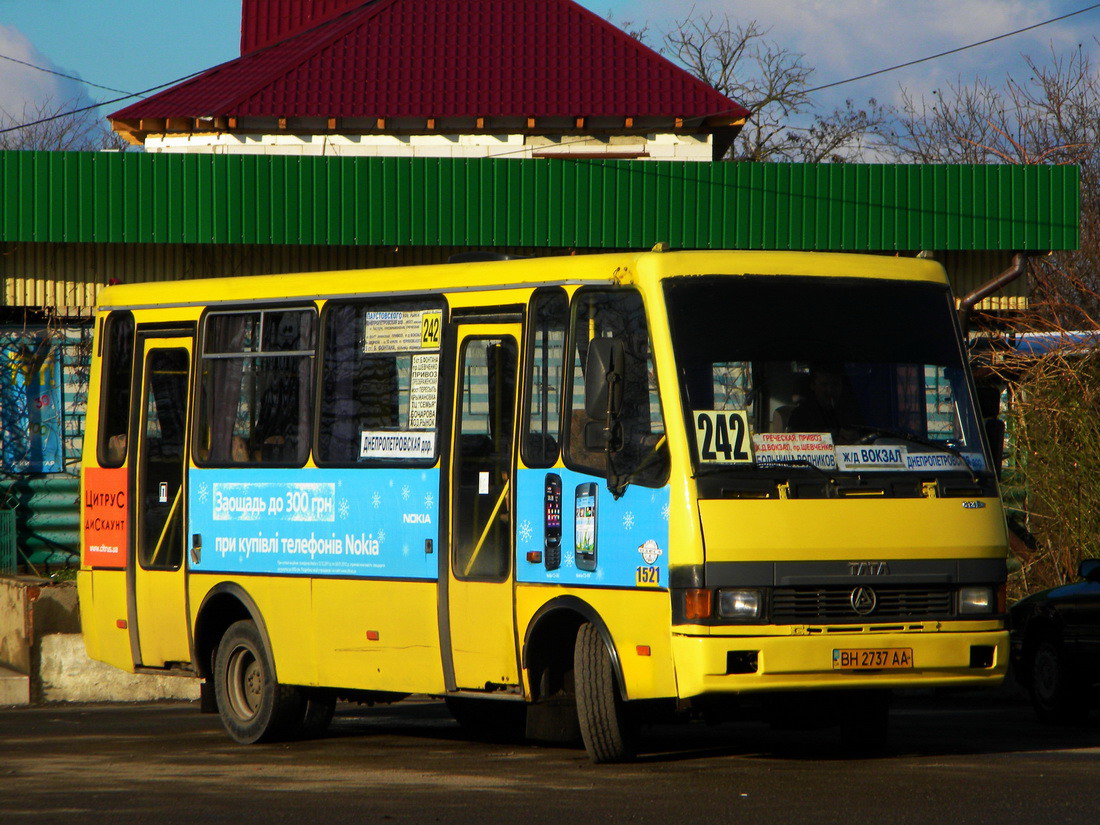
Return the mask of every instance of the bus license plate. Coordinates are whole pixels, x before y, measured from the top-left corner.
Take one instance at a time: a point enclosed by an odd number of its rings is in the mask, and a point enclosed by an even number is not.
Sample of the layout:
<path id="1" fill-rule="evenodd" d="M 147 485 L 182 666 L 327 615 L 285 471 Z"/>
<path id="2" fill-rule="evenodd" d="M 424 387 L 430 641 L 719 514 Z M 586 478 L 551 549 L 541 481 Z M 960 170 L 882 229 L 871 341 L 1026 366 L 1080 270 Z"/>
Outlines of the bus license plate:
<path id="1" fill-rule="evenodd" d="M 882 648 L 878 649 L 833 649 L 833 670 L 860 670 L 909 669 L 913 668 L 913 659 L 912 648 Z"/>

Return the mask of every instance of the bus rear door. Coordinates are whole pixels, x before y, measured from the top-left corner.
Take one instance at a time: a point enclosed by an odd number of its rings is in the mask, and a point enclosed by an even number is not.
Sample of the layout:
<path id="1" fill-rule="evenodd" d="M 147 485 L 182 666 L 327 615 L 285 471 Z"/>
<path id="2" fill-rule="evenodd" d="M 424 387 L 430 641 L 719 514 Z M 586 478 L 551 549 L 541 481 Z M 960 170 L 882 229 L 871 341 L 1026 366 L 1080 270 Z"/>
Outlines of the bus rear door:
<path id="1" fill-rule="evenodd" d="M 446 578 L 446 609 L 444 618 L 445 660 L 449 652 L 453 681 L 448 679 L 450 689 L 507 692 L 520 692 L 515 625 L 513 551 L 515 492 L 514 436 L 521 324 L 467 324 L 458 326 L 451 452 L 448 526 L 450 538 Z"/>
<path id="2" fill-rule="evenodd" d="M 186 600 L 185 562 L 187 437 L 193 331 L 142 333 L 139 327 L 137 344 L 135 410 L 131 431 L 137 434 L 137 444 L 130 447 L 133 472 L 130 520 L 134 550 L 128 562 L 129 617 L 131 645 L 136 666 L 159 667 L 191 662 L 190 637 Z"/>

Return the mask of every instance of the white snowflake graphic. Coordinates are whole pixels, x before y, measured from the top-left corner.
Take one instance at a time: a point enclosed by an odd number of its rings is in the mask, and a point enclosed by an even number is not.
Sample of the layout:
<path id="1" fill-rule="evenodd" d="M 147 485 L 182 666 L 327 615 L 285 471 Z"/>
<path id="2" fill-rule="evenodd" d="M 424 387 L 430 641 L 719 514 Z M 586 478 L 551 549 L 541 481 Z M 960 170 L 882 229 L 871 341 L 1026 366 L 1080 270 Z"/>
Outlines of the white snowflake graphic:
<path id="1" fill-rule="evenodd" d="M 388 480 L 388 485 L 390 488 L 394 488 L 395 482 L 392 478 Z"/>
<path id="2" fill-rule="evenodd" d="M 430 492 L 425 494 L 424 499 L 424 505 L 426 509 L 432 509 L 434 505 L 434 495 Z"/>
<path id="3" fill-rule="evenodd" d="M 386 534 L 384 529 L 379 529 L 377 536 L 379 543 L 385 543 Z"/>
<path id="4" fill-rule="evenodd" d="M 372 496 L 371 500 L 372 504 L 375 508 L 379 507 L 381 503 L 381 497 L 379 493 L 375 492 Z"/>
<path id="5" fill-rule="evenodd" d="M 401 490 L 401 496 L 404 501 L 408 501 L 410 497 L 411 493 L 411 489 L 408 485 L 404 485 Z"/>
<path id="6" fill-rule="evenodd" d="M 342 498 L 339 503 L 339 514 L 342 519 L 346 519 L 350 512 L 350 506 L 348 500 Z"/>
<path id="7" fill-rule="evenodd" d="M 669 520 L 670 510 L 670 504 L 666 502 L 663 506 L 661 511 L 663 519 L 667 522 Z"/>
<path id="8" fill-rule="evenodd" d="M 209 492 L 207 484 L 203 481 L 198 487 L 197 493 L 199 501 L 204 504 L 208 500 Z"/>
<path id="9" fill-rule="evenodd" d="M 562 566 L 569 568 L 572 568 L 574 565 L 574 557 L 572 553 L 563 553 L 562 560 Z"/>
<path id="10" fill-rule="evenodd" d="M 406 557 L 410 555 L 410 548 L 407 543 L 402 545 L 401 550 L 402 555 Z"/>
<path id="11" fill-rule="evenodd" d="M 525 543 L 531 539 L 533 532 L 531 523 L 527 520 L 524 520 L 519 527 L 519 535 L 521 540 Z"/>
<path id="12" fill-rule="evenodd" d="M 595 572 L 595 578 L 598 580 L 602 580 L 604 577 L 604 572 L 603 568 L 598 568 Z"/>
<path id="13" fill-rule="evenodd" d="M 623 516 L 623 528 L 628 531 L 632 530 L 635 520 L 634 515 L 632 511 L 627 511 Z"/>

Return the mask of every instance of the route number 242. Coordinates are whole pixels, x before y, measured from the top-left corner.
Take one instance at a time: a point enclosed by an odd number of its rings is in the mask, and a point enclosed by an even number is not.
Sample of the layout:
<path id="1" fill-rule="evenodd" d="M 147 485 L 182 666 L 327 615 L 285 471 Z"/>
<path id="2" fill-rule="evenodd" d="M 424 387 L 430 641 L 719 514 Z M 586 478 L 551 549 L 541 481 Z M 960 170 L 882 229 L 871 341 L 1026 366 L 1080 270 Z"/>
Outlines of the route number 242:
<path id="1" fill-rule="evenodd" d="M 739 463 L 749 463 L 753 461 L 751 443 L 748 426 L 748 417 L 746 411 L 697 411 L 696 416 L 696 439 L 700 462 Z"/>

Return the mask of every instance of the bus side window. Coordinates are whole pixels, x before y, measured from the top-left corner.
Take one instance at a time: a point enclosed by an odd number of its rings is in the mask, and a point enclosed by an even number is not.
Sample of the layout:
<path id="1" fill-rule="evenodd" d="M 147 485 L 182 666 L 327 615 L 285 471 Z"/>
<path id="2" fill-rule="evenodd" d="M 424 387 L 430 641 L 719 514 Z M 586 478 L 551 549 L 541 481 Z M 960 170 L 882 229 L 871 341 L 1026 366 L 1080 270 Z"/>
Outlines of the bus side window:
<path id="1" fill-rule="evenodd" d="M 105 343 L 101 376 L 101 409 L 98 436 L 98 456 L 100 465 L 104 467 L 120 467 L 126 459 L 130 413 L 130 397 L 132 386 L 134 335 L 134 320 L 130 311 L 111 313 L 106 319 L 104 339 Z"/>
<path id="2" fill-rule="evenodd" d="M 439 298 L 391 301 L 328 301 L 323 316 L 324 331 L 321 372 L 321 398 L 315 459 L 322 464 L 352 466 L 368 463 L 400 466 L 433 464 L 436 456 L 440 334 L 445 311 Z"/>
<path id="3" fill-rule="evenodd" d="M 532 468 L 550 468 L 557 462 L 561 437 L 560 416 L 568 309 L 568 299 L 564 290 L 559 287 L 536 290 L 531 300 L 529 315 L 527 362 L 525 438 L 522 444 L 522 456 L 526 466 Z"/>
<path id="4" fill-rule="evenodd" d="M 567 440 L 567 463 L 571 468 L 603 476 L 607 475 L 607 457 L 604 451 L 586 444 L 585 431 L 591 420 L 585 413 L 585 370 L 589 341 L 597 337 L 616 337 L 624 343 L 625 371 L 621 409 L 618 421 L 622 428 L 622 446 L 611 455 L 616 474 L 634 483 L 646 486 L 662 486 L 667 480 L 670 465 L 645 309 L 640 294 L 633 290 L 581 289 L 574 295 L 570 344 L 572 371 Z"/>
<path id="5" fill-rule="evenodd" d="M 302 466 L 308 455 L 311 424 L 315 323 L 314 309 L 289 309 L 210 313 L 206 321 L 203 342 L 195 455 L 198 464 L 229 466 L 248 464 Z"/>

